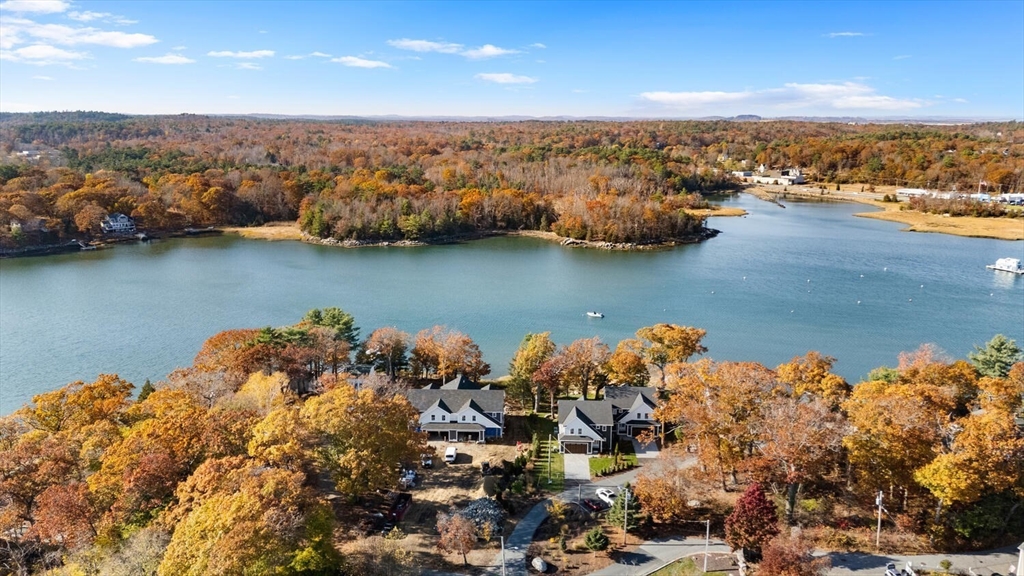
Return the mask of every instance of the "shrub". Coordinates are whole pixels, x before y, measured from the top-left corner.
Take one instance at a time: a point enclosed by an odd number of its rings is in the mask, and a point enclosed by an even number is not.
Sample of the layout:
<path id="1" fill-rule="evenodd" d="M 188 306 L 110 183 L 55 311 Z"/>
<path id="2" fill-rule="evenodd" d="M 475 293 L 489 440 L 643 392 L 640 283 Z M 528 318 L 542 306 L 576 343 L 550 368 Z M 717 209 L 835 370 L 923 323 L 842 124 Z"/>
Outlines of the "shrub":
<path id="1" fill-rule="evenodd" d="M 600 527 L 596 527 L 586 533 L 584 542 L 586 547 L 592 551 L 601 551 L 607 549 L 610 542 L 608 537 L 604 533 Z"/>

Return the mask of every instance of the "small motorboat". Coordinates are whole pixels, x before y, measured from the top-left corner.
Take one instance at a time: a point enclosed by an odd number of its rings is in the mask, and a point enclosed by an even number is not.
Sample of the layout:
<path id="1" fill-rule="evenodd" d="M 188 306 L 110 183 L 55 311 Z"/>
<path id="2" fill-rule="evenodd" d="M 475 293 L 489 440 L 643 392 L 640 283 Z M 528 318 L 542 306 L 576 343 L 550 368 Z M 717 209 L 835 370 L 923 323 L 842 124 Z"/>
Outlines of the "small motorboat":
<path id="1" fill-rule="evenodd" d="M 585 313 L 588 317 L 595 318 L 604 318 L 604 314 L 599 312 L 593 311 L 589 311 Z"/>

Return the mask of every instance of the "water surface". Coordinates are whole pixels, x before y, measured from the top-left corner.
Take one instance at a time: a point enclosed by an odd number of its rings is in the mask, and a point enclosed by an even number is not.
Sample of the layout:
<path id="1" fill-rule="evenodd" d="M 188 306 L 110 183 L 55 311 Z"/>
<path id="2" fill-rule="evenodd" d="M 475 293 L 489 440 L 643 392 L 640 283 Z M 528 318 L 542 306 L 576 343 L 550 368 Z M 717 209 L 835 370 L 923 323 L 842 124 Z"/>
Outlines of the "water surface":
<path id="1" fill-rule="evenodd" d="M 507 374 L 507 364 L 524 333 L 550 330 L 557 343 L 597 335 L 612 346 L 644 325 L 667 322 L 704 327 L 709 355 L 717 359 L 758 361 L 772 367 L 812 348 L 840 359 L 835 370 L 854 381 L 876 366 L 895 363 L 897 353 L 931 341 L 958 358 L 1000 332 L 1024 344 L 1024 279 L 984 269 L 999 257 L 1024 258 L 1024 243 L 900 232 L 901 224 L 851 217 L 865 206 L 833 203 L 787 203 L 786 209 L 743 196 L 726 202 L 749 210 L 748 218 L 714 218 L 710 224 L 724 232 L 708 242 L 661 251 L 633 253 L 573 249 L 531 238 L 493 238 L 454 246 L 344 249 L 285 242 L 251 241 L 232 236 L 161 241 L 92 252 L 0 261 L 0 414 L 9 413 L 36 394 L 78 379 L 93 380 L 98 373 L 115 372 L 139 385 L 147 378 L 157 381 L 176 367 L 189 364 L 205 338 L 223 329 L 293 324 L 311 307 L 338 306 L 354 314 L 364 336 L 377 326 L 393 325 L 412 333 L 439 323 L 468 333 L 480 346 L 495 375 Z M 588 309 L 605 312 L 605 319 L 586 318 Z"/>

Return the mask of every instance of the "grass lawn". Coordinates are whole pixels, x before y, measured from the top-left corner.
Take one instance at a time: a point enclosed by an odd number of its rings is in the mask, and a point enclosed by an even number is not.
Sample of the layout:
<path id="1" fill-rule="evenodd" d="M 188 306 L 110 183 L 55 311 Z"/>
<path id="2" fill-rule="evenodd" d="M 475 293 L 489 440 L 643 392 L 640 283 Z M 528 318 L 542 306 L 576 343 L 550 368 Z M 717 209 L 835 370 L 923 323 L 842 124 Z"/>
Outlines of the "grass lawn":
<path id="1" fill-rule="evenodd" d="M 701 567 L 691 558 L 684 558 L 665 567 L 651 574 L 651 576 L 697 576 L 703 574 Z M 727 572 L 708 572 L 707 576 L 727 576 Z"/>
<path id="2" fill-rule="evenodd" d="M 591 477 L 596 478 L 599 472 L 611 466 L 614 462 L 614 458 L 610 455 L 606 456 L 595 456 L 590 458 L 589 462 Z M 627 442 L 621 442 L 619 445 L 619 450 L 622 460 L 634 466 L 638 466 L 638 461 L 631 441 Z"/>
<path id="3" fill-rule="evenodd" d="M 550 443 L 546 438 L 541 441 L 541 451 L 534 461 L 534 473 L 540 481 L 540 488 L 553 493 L 558 493 L 564 490 L 565 481 L 564 476 L 564 461 L 563 456 L 558 450 L 558 442 L 553 439 Z M 550 475 L 548 469 L 549 451 L 551 464 Z M 547 483 L 550 476 L 551 482 Z"/>

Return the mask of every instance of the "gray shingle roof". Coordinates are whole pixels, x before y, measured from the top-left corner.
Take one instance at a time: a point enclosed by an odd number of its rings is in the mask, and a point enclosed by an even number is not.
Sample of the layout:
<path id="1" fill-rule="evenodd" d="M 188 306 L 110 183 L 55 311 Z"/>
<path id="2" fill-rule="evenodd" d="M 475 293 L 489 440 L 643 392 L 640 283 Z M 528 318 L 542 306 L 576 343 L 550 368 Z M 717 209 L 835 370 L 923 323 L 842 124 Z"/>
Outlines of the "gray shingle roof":
<path id="1" fill-rule="evenodd" d="M 597 425 L 610 426 L 614 425 L 614 421 L 612 413 L 612 403 L 607 400 L 558 400 L 558 422 L 562 424 L 571 412 L 573 408 L 577 408 L 581 416 L 586 420 L 588 425 Z"/>
<path id="2" fill-rule="evenodd" d="M 652 387 L 612 386 L 605 386 L 604 391 L 605 399 L 611 401 L 615 407 L 621 410 L 626 410 L 631 407 L 637 394 L 642 394 L 646 402 L 652 406 L 657 406 L 657 396 L 656 389 Z"/>
<path id="3" fill-rule="evenodd" d="M 483 389 L 479 384 L 472 381 L 462 374 L 458 374 L 455 378 L 440 385 L 436 384 L 430 384 L 430 389 L 455 390 L 478 390 Z"/>
<path id="4" fill-rule="evenodd" d="M 436 389 L 417 389 L 406 392 L 406 396 L 412 405 L 421 413 L 428 409 L 440 399 L 449 407 L 455 406 L 462 407 L 471 401 L 475 402 L 482 412 L 499 413 L 504 412 L 505 394 L 504 390 L 458 390 Z"/>

